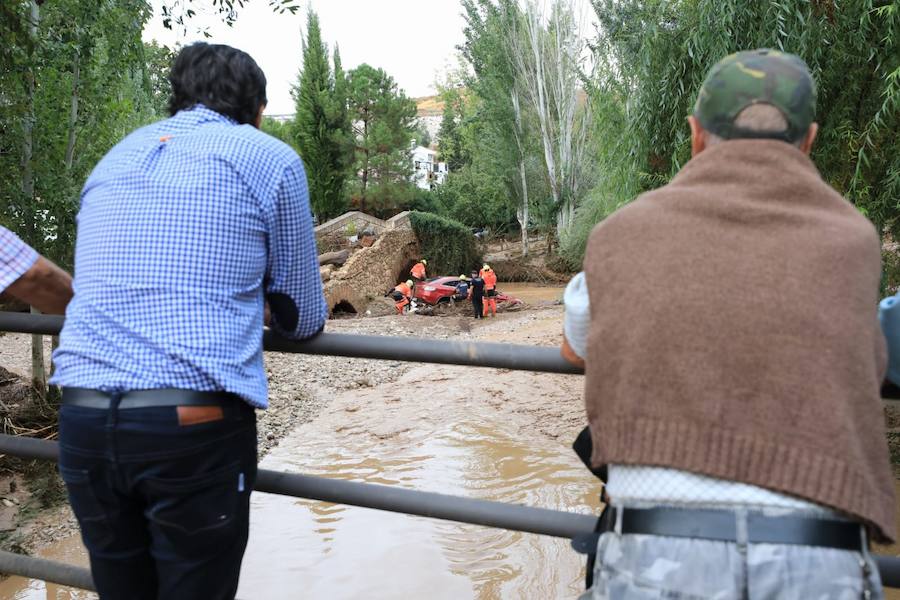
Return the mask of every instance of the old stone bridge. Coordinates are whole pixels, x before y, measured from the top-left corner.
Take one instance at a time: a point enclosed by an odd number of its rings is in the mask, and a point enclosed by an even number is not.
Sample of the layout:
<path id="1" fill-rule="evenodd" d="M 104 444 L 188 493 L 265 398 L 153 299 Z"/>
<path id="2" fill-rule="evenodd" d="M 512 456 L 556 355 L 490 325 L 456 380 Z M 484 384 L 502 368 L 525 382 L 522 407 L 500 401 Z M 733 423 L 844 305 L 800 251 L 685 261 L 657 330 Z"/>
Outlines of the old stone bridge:
<path id="1" fill-rule="evenodd" d="M 327 279 L 323 284 L 325 296 L 331 311 L 354 312 L 363 312 L 371 301 L 381 297 L 400 280 L 406 276 L 420 253 L 418 241 L 409 224 L 409 217 L 403 212 L 387 222 L 354 210 L 315 228 L 317 237 L 342 231 L 372 231 L 378 237 L 373 245 L 355 250 L 343 266 L 336 270 L 326 270 L 322 277 Z"/>

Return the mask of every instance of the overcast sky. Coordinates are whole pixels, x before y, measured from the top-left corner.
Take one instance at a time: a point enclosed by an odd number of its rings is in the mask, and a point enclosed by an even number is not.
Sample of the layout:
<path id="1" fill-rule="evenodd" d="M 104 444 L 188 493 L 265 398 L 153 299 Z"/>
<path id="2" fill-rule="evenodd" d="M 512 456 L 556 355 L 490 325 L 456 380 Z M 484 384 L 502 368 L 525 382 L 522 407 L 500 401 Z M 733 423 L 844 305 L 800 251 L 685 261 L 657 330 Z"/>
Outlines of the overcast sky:
<path id="1" fill-rule="evenodd" d="M 301 65 L 301 28 L 305 27 L 305 8 L 310 3 L 319 16 L 323 37 L 330 49 L 338 42 L 344 67 L 348 70 L 364 62 L 383 69 L 395 79 L 408 96 L 415 97 L 435 94 L 434 83 L 447 64 L 456 69 L 455 46 L 462 42 L 464 25 L 459 0 L 314 0 L 298 2 L 303 8 L 296 14 L 274 15 L 265 0 L 253 0 L 241 13 L 231 29 L 210 13 L 199 15 L 189 22 L 187 35 L 164 29 L 158 9 L 159 0 L 153 0 L 157 10 L 144 32 L 144 40 L 154 39 L 171 47 L 177 42 L 184 44 L 205 39 L 196 29 L 205 25 L 213 38 L 207 41 L 235 46 L 249 53 L 265 72 L 268 83 L 268 114 L 294 113 L 290 91 Z"/>

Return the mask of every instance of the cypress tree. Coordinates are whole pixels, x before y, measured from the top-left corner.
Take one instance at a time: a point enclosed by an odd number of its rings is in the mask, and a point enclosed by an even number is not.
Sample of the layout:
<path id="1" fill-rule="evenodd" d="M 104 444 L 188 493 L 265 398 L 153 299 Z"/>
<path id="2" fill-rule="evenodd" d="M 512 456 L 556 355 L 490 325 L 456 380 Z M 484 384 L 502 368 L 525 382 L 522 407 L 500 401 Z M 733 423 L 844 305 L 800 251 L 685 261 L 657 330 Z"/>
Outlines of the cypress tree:
<path id="1" fill-rule="evenodd" d="M 342 154 L 341 137 L 333 130 L 335 109 L 335 84 L 330 67 L 327 48 L 322 40 L 318 16 L 310 9 L 307 14 L 307 29 L 303 47 L 303 63 L 294 92 L 296 110 L 292 129 L 296 144 L 305 165 L 312 210 L 321 222 L 339 214 L 342 209 L 342 190 L 345 171 Z"/>
<path id="2" fill-rule="evenodd" d="M 339 49 L 336 43 L 333 58 L 334 69 L 333 76 L 333 85 L 328 123 L 330 138 L 329 152 L 332 169 L 332 175 L 326 194 L 328 206 L 332 208 L 334 214 L 339 214 L 347 208 L 347 199 L 344 192 L 346 180 L 354 157 L 354 147 L 348 105 L 347 77 L 342 67 Z"/>

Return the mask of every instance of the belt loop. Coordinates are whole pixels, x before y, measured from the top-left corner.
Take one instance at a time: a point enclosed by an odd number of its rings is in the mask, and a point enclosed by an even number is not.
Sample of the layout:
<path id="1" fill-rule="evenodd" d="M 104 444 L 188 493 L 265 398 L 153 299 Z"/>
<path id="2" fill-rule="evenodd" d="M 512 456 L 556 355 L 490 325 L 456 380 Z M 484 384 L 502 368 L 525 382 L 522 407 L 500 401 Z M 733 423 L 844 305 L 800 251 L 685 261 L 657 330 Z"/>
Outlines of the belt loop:
<path id="1" fill-rule="evenodd" d="M 734 512 L 735 514 L 735 531 L 736 541 L 739 551 L 745 552 L 749 537 L 748 532 L 748 512 L 746 508 L 742 507 L 737 507 Z"/>
<path id="2" fill-rule="evenodd" d="M 613 507 L 614 511 L 615 519 L 614 530 L 617 536 L 622 536 L 622 531 L 623 525 L 624 507 L 618 506 L 620 507 Z"/>
<path id="3" fill-rule="evenodd" d="M 115 464 L 118 462 L 118 452 L 116 440 L 117 438 L 117 430 L 119 415 L 119 407 L 123 394 L 121 391 L 117 390 L 110 393 L 110 406 L 108 410 L 107 422 L 108 448 L 110 460 Z"/>
<path id="4" fill-rule="evenodd" d="M 866 525 L 860 524 L 861 551 L 860 566 L 861 566 L 863 582 L 863 599 L 868 600 L 873 597 L 873 561 L 870 554 Z M 877 567 L 874 571 L 877 574 Z"/>

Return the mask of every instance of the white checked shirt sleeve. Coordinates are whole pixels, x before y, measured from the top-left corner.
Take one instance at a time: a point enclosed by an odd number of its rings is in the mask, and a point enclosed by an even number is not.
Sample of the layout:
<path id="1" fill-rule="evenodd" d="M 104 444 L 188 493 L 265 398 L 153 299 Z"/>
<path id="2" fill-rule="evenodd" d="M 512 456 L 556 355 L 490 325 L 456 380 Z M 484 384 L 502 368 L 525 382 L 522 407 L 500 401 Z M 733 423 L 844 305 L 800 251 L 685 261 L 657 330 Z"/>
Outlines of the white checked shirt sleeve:
<path id="1" fill-rule="evenodd" d="M 0 293 L 21 277 L 35 264 L 39 257 L 38 253 L 24 242 L 16 235 L 0 225 Z"/>
<path id="2" fill-rule="evenodd" d="M 584 273 L 580 272 L 569 282 L 564 293 L 565 314 L 564 319 L 564 333 L 570 347 L 580 358 L 586 358 L 587 352 L 587 339 L 590 322 L 590 307 L 587 284 Z"/>
<path id="3" fill-rule="evenodd" d="M 273 309 L 272 327 L 281 334 L 292 339 L 307 338 L 319 332 L 328 316 L 328 308 L 323 293 L 312 221 L 308 198 L 308 187 L 302 164 L 299 158 L 286 169 L 276 198 L 274 221 L 269 230 L 266 295 Z M 289 319 L 284 323 L 279 322 L 278 313 L 297 314 L 297 320 Z"/>

